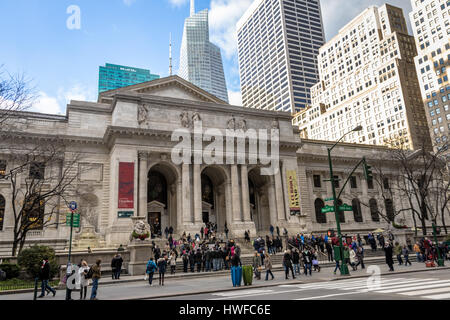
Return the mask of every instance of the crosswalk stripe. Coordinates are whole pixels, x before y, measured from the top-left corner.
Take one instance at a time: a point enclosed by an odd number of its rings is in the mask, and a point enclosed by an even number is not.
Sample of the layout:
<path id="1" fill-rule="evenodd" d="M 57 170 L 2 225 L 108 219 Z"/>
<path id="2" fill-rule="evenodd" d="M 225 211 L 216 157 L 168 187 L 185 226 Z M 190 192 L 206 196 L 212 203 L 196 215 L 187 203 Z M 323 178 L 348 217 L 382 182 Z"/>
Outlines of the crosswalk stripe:
<path id="1" fill-rule="evenodd" d="M 232 292 L 213 293 L 213 295 L 218 296 L 227 297 L 231 297 L 236 296 L 257 294 L 266 293 L 270 293 L 274 291 L 275 290 L 260 290 L 256 289 L 254 290 L 248 290 Z"/>
<path id="2" fill-rule="evenodd" d="M 446 293 L 448 294 L 435 295 L 429 296 L 425 296 L 425 297 L 430 299 L 437 300 L 450 299 L 450 293 Z"/>
<path id="3" fill-rule="evenodd" d="M 434 294 L 437 293 L 448 292 L 450 291 L 450 287 L 445 287 L 447 288 L 428 289 L 424 290 L 413 291 L 401 293 L 399 294 L 409 296 L 424 295 Z"/>
<path id="4" fill-rule="evenodd" d="M 361 290 L 361 292 L 377 291 L 382 290 L 386 290 L 405 287 L 422 285 L 426 280 L 428 284 L 429 283 L 436 283 L 442 280 L 430 279 L 414 279 L 414 280 L 398 282 L 396 283 L 387 283 L 381 282 L 379 286 L 374 286 L 373 288 L 369 288 L 366 290 Z"/>
<path id="5" fill-rule="evenodd" d="M 428 289 L 446 286 L 450 286 L 450 281 L 445 281 L 447 282 L 443 282 L 439 283 L 433 282 L 434 284 L 429 283 L 431 284 L 423 285 L 425 284 L 413 286 L 400 288 L 396 288 L 387 290 L 374 291 L 374 292 L 379 293 L 400 293 L 398 292 L 417 290 L 424 289 Z"/>
<path id="6" fill-rule="evenodd" d="M 359 283 L 355 284 L 349 284 L 349 285 L 337 283 L 335 285 L 331 286 L 327 286 L 325 287 L 321 286 L 311 287 L 314 289 L 327 289 L 332 290 L 330 289 L 346 290 L 344 291 L 353 290 L 364 289 L 368 288 L 367 281 L 367 279 L 364 280 Z M 376 289 L 378 290 L 385 287 L 389 287 L 394 285 L 398 285 L 415 282 L 420 282 L 433 280 L 435 279 L 421 279 L 399 280 L 395 279 L 383 280 L 383 278 L 380 282 L 380 286 Z"/>
<path id="7" fill-rule="evenodd" d="M 329 282 L 321 284 L 303 285 L 299 285 L 299 288 L 307 289 L 311 288 L 315 289 L 318 288 L 329 288 L 333 289 L 341 287 L 360 286 L 367 283 L 367 278 L 360 280 L 346 281 L 342 280 L 338 281 Z M 396 282 L 406 280 L 408 279 L 399 278 L 395 278 L 395 279 L 384 280 L 384 281 L 389 282 Z"/>

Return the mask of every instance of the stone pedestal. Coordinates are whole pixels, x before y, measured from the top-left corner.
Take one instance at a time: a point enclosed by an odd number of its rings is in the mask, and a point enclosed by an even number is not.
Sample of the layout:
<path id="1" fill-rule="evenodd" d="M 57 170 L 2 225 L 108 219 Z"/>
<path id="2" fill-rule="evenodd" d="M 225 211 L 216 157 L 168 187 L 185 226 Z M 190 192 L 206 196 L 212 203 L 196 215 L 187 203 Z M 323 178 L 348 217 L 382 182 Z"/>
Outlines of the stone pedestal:
<path id="1" fill-rule="evenodd" d="M 87 249 L 88 247 L 93 248 L 104 248 L 106 244 L 104 240 L 102 240 L 100 235 L 99 235 L 95 232 L 95 228 L 92 226 L 84 226 L 80 235 L 76 237 L 77 238 L 73 241 L 73 245 L 74 249 Z"/>
<path id="2" fill-rule="evenodd" d="M 407 245 L 411 244 L 414 245 L 414 232 L 410 230 L 406 229 L 392 229 L 390 230 L 394 236 L 394 244 L 398 242 L 401 245 Z"/>
<path id="3" fill-rule="evenodd" d="M 144 275 L 146 270 L 146 266 L 148 261 L 151 256 L 153 256 L 152 251 L 152 245 L 150 240 L 144 240 L 146 241 L 138 240 L 132 240 L 127 249 L 129 250 L 130 254 L 130 261 L 128 265 L 128 271 L 131 276 L 140 275 Z"/>

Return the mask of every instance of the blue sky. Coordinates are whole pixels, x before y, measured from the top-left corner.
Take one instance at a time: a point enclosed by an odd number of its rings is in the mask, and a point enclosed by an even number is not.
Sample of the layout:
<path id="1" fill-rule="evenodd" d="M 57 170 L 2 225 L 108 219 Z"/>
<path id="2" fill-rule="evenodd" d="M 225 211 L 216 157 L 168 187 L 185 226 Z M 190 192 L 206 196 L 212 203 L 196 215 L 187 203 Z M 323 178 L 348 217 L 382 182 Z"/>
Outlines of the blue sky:
<path id="1" fill-rule="evenodd" d="M 179 54 L 184 22 L 189 13 L 189 0 L 0 0 L 0 29 L 2 33 L 0 45 L 0 63 L 11 73 L 23 72 L 32 79 L 40 98 L 33 109 L 40 112 L 65 114 L 65 106 L 70 99 L 95 101 L 97 96 L 98 76 L 98 67 L 106 62 L 150 69 L 153 73 L 168 76 L 168 52 L 169 32 L 173 35 L 173 47 L 174 71 L 178 70 Z M 253 0 L 196 0 L 196 10 L 210 9 L 210 36 L 212 41 L 221 47 L 231 104 L 240 104 L 238 63 L 236 53 L 235 24 Z M 330 39 L 342 27 L 365 8 L 371 5 L 381 5 L 385 1 L 375 0 L 321 0 L 326 37 Z M 66 23 L 70 16 L 67 12 L 67 8 L 72 5 L 78 6 L 81 11 L 81 28 L 77 30 L 68 30 Z M 388 3 L 402 7 L 407 17 L 411 9 L 410 0 L 393 0 Z"/>

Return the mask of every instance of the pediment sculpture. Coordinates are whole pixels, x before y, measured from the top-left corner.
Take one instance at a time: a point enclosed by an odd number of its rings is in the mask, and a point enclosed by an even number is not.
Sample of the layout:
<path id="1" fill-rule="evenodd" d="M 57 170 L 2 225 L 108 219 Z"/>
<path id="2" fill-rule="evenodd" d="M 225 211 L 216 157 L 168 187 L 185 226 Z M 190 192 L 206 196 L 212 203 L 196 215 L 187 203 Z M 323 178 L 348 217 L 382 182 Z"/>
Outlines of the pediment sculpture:
<path id="1" fill-rule="evenodd" d="M 236 123 L 235 118 L 233 115 L 232 117 L 227 123 L 227 128 L 231 130 L 235 130 L 236 128 Z"/>
<path id="2" fill-rule="evenodd" d="M 189 115 L 187 111 L 184 112 L 180 114 L 180 119 L 182 127 L 186 128 L 190 128 L 190 124 L 191 124 L 189 119 Z"/>
<path id="3" fill-rule="evenodd" d="M 145 123 L 149 120 L 149 108 L 147 105 L 143 104 L 140 104 L 138 110 L 138 124 L 141 125 Z"/>

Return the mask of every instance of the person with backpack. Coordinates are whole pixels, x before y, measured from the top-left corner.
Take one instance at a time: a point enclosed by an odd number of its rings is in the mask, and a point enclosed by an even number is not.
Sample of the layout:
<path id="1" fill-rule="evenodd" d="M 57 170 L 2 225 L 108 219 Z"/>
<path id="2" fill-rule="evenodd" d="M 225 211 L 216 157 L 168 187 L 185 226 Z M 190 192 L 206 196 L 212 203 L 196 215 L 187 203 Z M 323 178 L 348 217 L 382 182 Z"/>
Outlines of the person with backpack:
<path id="1" fill-rule="evenodd" d="M 157 265 L 159 273 L 159 284 L 160 286 L 164 286 L 164 276 L 166 271 L 167 265 L 167 263 L 166 256 L 162 256 L 157 262 Z"/>
<path id="2" fill-rule="evenodd" d="M 146 269 L 146 273 L 148 276 L 149 285 L 152 286 L 152 284 L 154 273 L 158 268 L 156 264 L 153 259 L 154 258 L 150 258 L 147 264 Z"/>
<path id="3" fill-rule="evenodd" d="M 402 253 L 405 260 L 404 264 L 406 265 L 404 266 L 408 266 L 408 263 L 411 267 L 412 264 L 409 259 L 409 250 L 407 246 L 405 245 L 402 250 Z"/>
<path id="4" fill-rule="evenodd" d="M 88 278 L 92 277 L 92 284 L 91 295 L 90 300 L 97 300 L 98 283 L 100 278 L 101 278 L 101 261 L 100 259 L 96 261 L 96 263 L 90 269 L 88 273 Z"/>
<path id="5" fill-rule="evenodd" d="M 88 273 L 90 269 L 86 261 L 83 260 L 81 263 L 80 270 L 79 268 L 80 282 L 80 300 L 85 300 L 87 295 L 87 289 L 89 285 L 89 282 Z"/>

